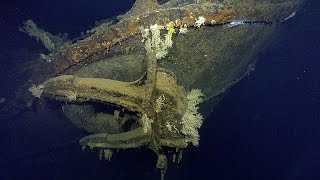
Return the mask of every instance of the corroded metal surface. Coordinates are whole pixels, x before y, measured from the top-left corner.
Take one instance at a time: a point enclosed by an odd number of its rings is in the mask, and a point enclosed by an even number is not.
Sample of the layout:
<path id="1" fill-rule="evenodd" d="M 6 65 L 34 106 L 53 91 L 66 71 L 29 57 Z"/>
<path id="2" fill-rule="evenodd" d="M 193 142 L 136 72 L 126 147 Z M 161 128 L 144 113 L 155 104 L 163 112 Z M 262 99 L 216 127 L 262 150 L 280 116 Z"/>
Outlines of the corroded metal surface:
<path id="1" fill-rule="evenodd" d="M 277 24 L 286 20 L 292 16 L 302 3 L 298 0 L 277 2 L 259 1 L 255 3 L 243 1 L 230 1 L 218 2 L 198 0 L 193 3 L 189 1 L 171 1 L 160 6 L 156 0 L 137 0 L 133 7 L 127 14 L 118 17 L 119 21 L 114 24 L 98 27 L 84 39 L 63 47 L 48 55 L 51 59 L 50 72 L 38 77 L 36 82 L 44 81 L 42 98 L 44 97 L 72 104 L 77 108 L 81 108 L 82 104 L 93 102 L 108 107 L 113 113 L 106 111 L 92 118 L 92 122 L 81 119 L 76 120 L 81 127 L 93 134 L 81 139 L 79 144 L 108 152 L 109 156 L 112 149 L 146 147 L 152 150 L 158 155 L 157 166 L 163 175 L 167 169 L 168 157 L 175 161 L 177 156 L 181 155 L 181 149 L 186 148 L 189 142 L 197 146 L 199 138 L 198 130 L 202 122 L 202 117 L 197 111 L 197 105 L 202 101 L 199 94 L 185 93 L 192 89 L 201 89 L 205 96 L 205 100 L 209 101 L 223 94 L 225 90 L 249 73 L 254 67 L 254 57 L 269 39 Z M 101 125 L 105 121 L 116 124 L 118 129 L 109 132 L 105 129 L 91 127 Z M 146 71 L 142 77 L 133 82 L 126 82 L 133 77 L 142 74 L 136 70 Z M 116 68 L 122 70 L 121 81 L 114 77 Z M 194 128 L 190 130 L 195 136 L 186 133 L 186 122 Z M 157 50 L 164 53 L 162 60 L 156 56 Z M 128 128 L 126 124 L 130 118 L 133 122 Z M 69 114 L 77 114 L 77 110 L 71 110 Z M 127 118 L 119 118 L 120 111 Z M 58 74 L 74 74 L 58 76 Z M 143 34 L 150 31 L 149 35 Z"/>
<path id="2" fill-rule="evenodd" d="M 284 2 L 285 3 L 265 4 L 256 4 L 254 5 L 250 3 L 246 4 L 244 3 L 233 5 L 216 4 L 215 3 L 204 6 L 200 4 L 190 4 L 185 6 L 169 8 L 160 6 L 156 10 L 141 14 L 133 13 L 132 15 L 128 14 L 116 24 L 100 31 L 98 31 L 87 38 L 76 43 L 65 49 L 53 54 L 52 57 L 54 63 L 57 71 L 61 72 L 70 66 L 76 64 L 102 52 L 107 51 L 114 45 L 123 41 L 133 36 L 141 34 L 141 28 L 148 27 L 153 24 L 165 25 L 167 23 L 171 21 L 176 22 L 174 26 L 178 28 L 185 24 L 192 27 L 195 23 L 195 19 L 202 15 L 206 19 L 205 24 L 208 25 L 218 25 L 225 24 L 237 19 L 245 18 L 245 20 L 252 22 L 264 22 L 268 23 L 281 21 L 293 13 L 299 4 L 300 3 Z M 145 6 L 141 7 L 136 6 L 135 9 L 146 8 Z"/>
<path id="3" fill-rule="evenodd" d="M 34 66 L 30 79 L 17 91 L 17 97 L 22 103 L 31 104 L 32 99 L 26 89 L 33 84 L 39 84 L 46 80 L 59 74 L 72 73 L 69 70 L 76 66 L 80 67 L 89 63 L 100 60 L 97 56 L 105 55 L 109 55 L 109 52 L 114 50 L 116 46 L 123 46 L 126 51 L 130 51 L 134 45 L 126 44 L 133 38 L 141 38 L 141 30 L 147 28 L 156 23 L 160 25 L 164 25 L 169 22 L 174 22 L 174 27 L 178 29 L 185 24 L 191 29 L 195 29 L 195 20 L 200 16 L 204 16 L 206 26 L 211 27 L 218 27 L 237 20 L 243 20 L 249 23 L 274 23 L 281 22 L 291 15 L 298 9 L 301 4 L 302 0 L 274 1 L 258 1 L 254 2 L 240 1 L 204 1 L 177 1 L 173 3 L 169 2 L 160 6 L 153 0 L 142 0 L 136 2 L 131 11 L 124 15 L 118 17 L 119 21 L 117 23 L 106 26 L 97 27 L 95 32 L 87 37 L 72 44 L 64 46 L 51 53 L 46 56 L 51 59 L 51 63 L 40 63 Z"/>
<path id="4" fill-rule="evenodd" d="M 132 112 L 138 113 L 140 120 L 138 120 L 140 128 L 118 134 L 111 134 L 105 133 L 88 136 L 80 141 L 81 144 L 97 148 L 133 148 L 141 146 L 147 146 L 151 143 L 155 143 L 159 146 L 164 146 L 184 148 L 187 146 L 186 141 L 182 141 L 184 138 L 182 134 L 178 132 L 170 132 L 166 126 L 169 123 L 180 131 L 182 128 L 181 120 L 186 107 L 184 96 L 185 92 L 176 84 L 176 80 L 170 73 L 164 70 L 157 69 L 157 82 L 153 88 L 142 79 L 138 81 L 129 83 L 105 79 L 93 78 L 80 78 L 70 75 L 60 76 L 51 79 L 45 82 L 44 96 L 62 101 L 66 101 L 72 103 L 92 102 L 100 102 L 115 105 L 119 108 L 124 108 Z M 144 115 L 148 115 L 146 116 L 153 121 L 151 131 L 143 132 L 142 128 L 144 125 L 140 118 Z M 162 104 L 161 111 L 157 109 L 157 97 L 164 97 Z M 151 96 L 147 95 L 151 87 L 153 92 Z"/>

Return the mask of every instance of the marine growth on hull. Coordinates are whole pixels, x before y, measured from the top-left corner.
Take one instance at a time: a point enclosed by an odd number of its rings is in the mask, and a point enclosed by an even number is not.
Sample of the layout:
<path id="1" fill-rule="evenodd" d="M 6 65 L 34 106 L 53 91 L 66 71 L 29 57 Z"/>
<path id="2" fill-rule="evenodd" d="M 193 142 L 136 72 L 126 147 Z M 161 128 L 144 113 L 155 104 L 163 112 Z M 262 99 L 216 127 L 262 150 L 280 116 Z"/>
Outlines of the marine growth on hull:
<path id="1" fill-rule="evenodd" d="M 198 146 L 200 138 L 199 133 L 203 120 L 214 108 L 215 104 L 222 99 L 223 95 L 229 87 L 238 82 L 254 68 L 256 55 L 267 44 L 275 30 L 282 23 L 293 16 L 303 2 L 299 0 L 255 0 L 168 0 L 164 1 L 148 0 L 136 0 L 131 10 L 113 20 L 104 21 L 98 26 L 85 32 L 78 38 L 71 40 L 62 35 L 56 36 L 40 28 L 31 20 L 26 21 L 20 29 L 42 43 L 48 51 L 39 55 L 41 62 L 31 67 L 33 74 L 27 82 L 20 87 L 16 101 L 24 102 L 27 109 L 33 103 L 37 103 L 36 99 L 43 101 L 59 103 L 65 116 L 78 127 L 84 129 L 89 135 L 80 139 L 79 144 L 85 148 L 96 149 L 100 158 L 110 160 L 117 149 L 124 149 L 145 147 L 154 152 L 158 157 L 156 167 L 160 170 L 162 180 L 166 172 L 169 162 L 178 163 L 182 157 L 182 150 L 191 146 Z"/>

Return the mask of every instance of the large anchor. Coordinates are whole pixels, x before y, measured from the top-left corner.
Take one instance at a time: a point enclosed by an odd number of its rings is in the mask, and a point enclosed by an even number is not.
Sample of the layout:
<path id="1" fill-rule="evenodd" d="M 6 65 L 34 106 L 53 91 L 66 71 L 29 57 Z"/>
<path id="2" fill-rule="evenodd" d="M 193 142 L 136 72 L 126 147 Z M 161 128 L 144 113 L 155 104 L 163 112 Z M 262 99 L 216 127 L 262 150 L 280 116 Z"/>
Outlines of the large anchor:
<path id="1" fill-rule="evenodd" d="M 163 177 L 167 167 L 167 158 L 162 147 L 178 149 L 186 148 L 188 144 L 188 137 L 182 132 L 183 126 L 182 119 L 187 107 L 187 103 L 186 94 L 183 88 L 177 84 L 176 77 L 170 72 L 161 68 L 157 68 L 157 61 L 151 52 L 148 56 L 148 63 L 147 72 L 139 80 L 132 82 L 125 82 L 108 79 L 94 78 L 80 78 L 73 75 L 64 75 L 52 78 L 45 82 L 43 96 L 70 103 L 74 103 L 97 102 L 109 104 L 117 109 L 125 109 L 136 114 L 136 122 L 139 126 L 134 129 L 124 132 L 114 134 L 106 133 L 99 133 L 90 135 L 83 138 L 78 142 L 83 146 L 88 146 L 91 148 L 98 148 L 101 152 L 105 154 L 105 158 L 109 159 L 112 154 L 112 149 L 120 149 L 135 148 L 145 146 L 149 148 L 158 155 L 157 167 L 161 170 Z"/>

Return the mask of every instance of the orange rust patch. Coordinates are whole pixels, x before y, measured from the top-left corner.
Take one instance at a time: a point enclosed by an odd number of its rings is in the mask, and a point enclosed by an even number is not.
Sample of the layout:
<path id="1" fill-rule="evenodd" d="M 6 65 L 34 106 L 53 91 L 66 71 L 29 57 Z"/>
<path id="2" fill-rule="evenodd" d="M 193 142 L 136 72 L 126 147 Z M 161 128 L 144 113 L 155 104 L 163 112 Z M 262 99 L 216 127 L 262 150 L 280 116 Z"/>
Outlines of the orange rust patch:
<path id="1" fill-rule="evenodd" d="M 189 11 L 185 11 L 185 12 L 182 19 L 182 24 L 184 24 L 191 25 L 195 23 L 196 16 L 193 12 Z"/>
<path id="2" fill-rule="evenodd" d="M 97 32 L 94 36 L 90 37 L 79 44 L 72 47 L 66 51 L 66 56 L 72 64 L 77 63 L 87 58 L 92 55 L 109 48 L 115 43 L 119 42 L 124 39 L 132 35 L 139 33 L 139 26 L 140 18 L 133 18 L 128 20 L 125 24 L 111 28 L 106 31 Z M 172 20 L 176 27 L 180 27 L 185 24 L 189 26 L 194 25 L 195 21 L 199 16 L 203 16 L 206 20 L 206 24 L 209 24 L 213 19 L 217 23 L 224 23 L 234 17 L 235 12 L 231 10 L 226 9 L 221 11 L 217 13 L 208 12 L 204 12 L 200 14 L 191 10 L 185 11 L 182 19 L 177 18 L 176 20 Z M 169 22 L 169 19 L 162 19 L 163 23 Z"/>
<path id="3" fill-rule="evenodd" d="M 126 30 L 125 35 L 131 35 L 137 33 L 139 30 L 139 26 L 137 21 L 131 20 L 132 21 L 128 21 L 127 25 L 127 29 Z"/>
<path id="4" fill-rule="evenodd" d="M 132 20 L 128 21 L 126 26 L 123 26 L 124 28 L 119 27 L 110 29 L 107 31 L 101 32 L 97 32 L 95 36 L 90 37 L 82 42 L 81 44 L 75 45 L 67 50 L 65 53 L 67 58 L 72 64 L 77 63 L 88 57 L 106 49 L 110 48 L 114 43 L 129 36 L 133 34 L 135 34 L 140 31 L 139 30 L 138 23 Z M 101 34 L 101 36 L 98 35 Z"/>
<path id="5" fill-rule="evenodd" d="M 67 54 L 67 59 L 70 59 L 72 62 L 72 64 L 79 61 L 76 60 L 78 59 L 83 55 L 79 53 L 75 50 L 73 51 L 72 51 L 68 53 Z"/>
<path id="6" fill-rule="evenodd" d="M 111 33 L 107 33 L 103 35 L 103 39 L 108 42 L 110 43 L 110 40 L 111 42 L 113 38 L 113 34 Z"/>

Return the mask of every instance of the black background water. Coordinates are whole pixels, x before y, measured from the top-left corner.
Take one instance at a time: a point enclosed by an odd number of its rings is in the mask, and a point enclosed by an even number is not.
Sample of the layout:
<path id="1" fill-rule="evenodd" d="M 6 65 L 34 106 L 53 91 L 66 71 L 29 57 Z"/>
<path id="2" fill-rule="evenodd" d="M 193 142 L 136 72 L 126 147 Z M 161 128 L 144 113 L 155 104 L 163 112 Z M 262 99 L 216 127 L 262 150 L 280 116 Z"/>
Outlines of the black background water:
<path id="1" fill-rule="evenodd" d="M 199 148 L 192 148 L 186 151 L 180 165 L 171 165 L 167 175 L 168 179 L 281 179 L 320 179 L 320 45 L 320 2 L 316 0 L 309 0 L 297 15 L 283 24 L 269 47 L 259 55 L 256 71 L 233 87 L 214 113 L 206 120 L 200 132 L 201 139 Z M 0 119 L 0 179 L 140 179 L 159 179 L 159 174 L 154 165 L 156 158 L 149 150 L 139 150 L 121 151 L 115 154 L 111 162 L 99 161 L 97 153 L 83 152 L 75 140 L 83 135 L 82 131 L 77 129 L 63 119 L 52 122 L 42 120 L 52 116 L 44 113 L 35 119 Z M 112 17 L 128 10 L 133 5 L 133 0 L 102 1 L 74 0 L 67 1 L 57 0 L 32 1 L 0 1 L 0 36 L 1 98 L 12 92 L 11 85 L 18 82 L 8 82 L 6 78 L 6 70 L 22 60 L 11 56 L 13 52 L 25 48 L 34 49 L 40 52 L 41 45 L 17 30 L 24 20 L 32 19 L 42 28 L 54 34 L 60 32 L 68 32 L 71 37 L 79 36 L 80 32 L 94 26 L 94 21 Z"/>

